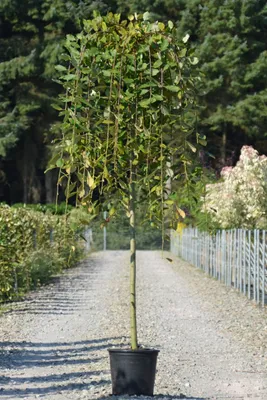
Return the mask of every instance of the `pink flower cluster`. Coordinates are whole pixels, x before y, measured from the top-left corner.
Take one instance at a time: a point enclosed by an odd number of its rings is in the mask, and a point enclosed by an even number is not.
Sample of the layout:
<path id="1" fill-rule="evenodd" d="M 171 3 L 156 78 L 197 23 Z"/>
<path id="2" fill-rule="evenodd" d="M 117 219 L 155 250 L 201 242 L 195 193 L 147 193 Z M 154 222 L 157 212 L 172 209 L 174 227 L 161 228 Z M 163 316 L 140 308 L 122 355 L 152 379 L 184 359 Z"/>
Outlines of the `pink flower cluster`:
<path id="1" fill-rule="evenodd" d="M 210 184 L 206 186 L 206 194 L 203 206 L 203 211 L 209 213 L 214 221 L 220 224 L 221 228 L 238 228 L 242 227 L 251 229 L 254 228 L 267 228 L 267 158 L 265 155 L 259 156 L 259 152 L 251 146 L 242 146 L 240 158 L 235 167 L 224 167 L 221 172 L 222 181 L 214 184 Z"/>

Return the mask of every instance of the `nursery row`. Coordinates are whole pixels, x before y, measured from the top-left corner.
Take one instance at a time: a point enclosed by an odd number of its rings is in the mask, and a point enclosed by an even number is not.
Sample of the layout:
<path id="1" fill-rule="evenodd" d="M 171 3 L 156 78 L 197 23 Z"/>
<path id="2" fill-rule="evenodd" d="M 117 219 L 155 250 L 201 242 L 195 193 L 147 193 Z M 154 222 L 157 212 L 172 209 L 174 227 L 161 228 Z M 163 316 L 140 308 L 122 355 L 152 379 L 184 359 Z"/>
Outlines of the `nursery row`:
<path id="1" fill-rule="evenodd" d="M 10 207 L 3 204 L 0 208 L 0 302 L 17 299 L 27 291 L 40 285 L 47 282 L 52 276 L 60 272 L 63 268 L 67 268 L 73 265 L 81 256 L 83 252 L 83 247 L 76 228 L 63 216 L 37 211 L 24 207 Z"/>

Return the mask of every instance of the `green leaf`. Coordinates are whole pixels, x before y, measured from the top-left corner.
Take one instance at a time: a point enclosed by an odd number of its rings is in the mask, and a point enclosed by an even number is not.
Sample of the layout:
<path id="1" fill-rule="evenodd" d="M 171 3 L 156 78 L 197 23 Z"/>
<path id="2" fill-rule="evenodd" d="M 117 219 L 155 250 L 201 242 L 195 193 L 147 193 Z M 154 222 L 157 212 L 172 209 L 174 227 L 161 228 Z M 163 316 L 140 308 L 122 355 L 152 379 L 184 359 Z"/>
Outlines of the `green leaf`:
<path id="1" fill-rule="evenodd" d="M 115 207 L 111 207 L 111 209 L 109 211 L 109 217 L 112 217 L 116 212 L 116 211 Z"/>
<path id="2" fill-rule="evenodd" d="M 102 120 L 100 120 L 99 123 L 109 125 L 114 124 L 114 121 L 106 119 Z"/>
<path id="3" fill-rule="evenodd" d="M 179 56 L 181 57 L 185 57 L 187 53 L 187 49 L 185 48 L 181 49 L 179 52 Z"/>
<path id="4" fill-rule="evenodd" d="M 191 64 L 194 65 L 198 64 L 199 61 L 197 57 L 193 57 L 193 59 L 190 59 Z"/>
<path id="5" fill-rule="evenodd" d="M 150 13 L 149 12 L 145 12 L 143 15 L 143 19 L 144 21 L 148 21 L 150 18 Z"/>
<path id="6" fill-rule="evenodd" d="M 56 161 L 56 166 L 60 168 L 64 166 L 64 160 L 61 158 Z"/>
<path id="7" fill-rule="evenodd" d="M 56 110 L 61 111 L 63 110 L 62 107 L 61 107 L 57 104 L 54 103 L 50 105 Z"/>
<path id="8" fill-rule="evenodd" d="M 76 75 L 74 74 L 68 74 L 64 76 L 60 79 L 62 79 L 66 81 L 70 81 L 75 79 L 76 77 Z"/>
<path id="9" fill-rule="evenodd" d="M 110 70 L 104 70 L 103 73 L 104 76 L 109 77 L 111 76 L 112 71 Z"/>
<path id="10" fill-rule="evenodd" d="M 165 204 L 169 205 L 173 205 L 175 203 L 174 200 L 169 199 L 165 201 Z"/>
<path id="11" fill-rule="evenodd" d="M 161 51 L 162 51 L 166 50 L 169 46 L 169 41 L 167 39 L 163 39 L 160 47 Z"/>
<path id="12" fill-rule="evenodd" d="M 157 87 L 158 87 L 158 84 L 154 82 L 149 82 L 144 84 L 143 84 L 139 86 L 140 89 L 144 88 Z"/>
<path id="13" fill-rule="evenodd" d="M 159 68 L 162 64 L 162 60 L 158 59 L 158 60 L 154 62 L 153 67 L 155 68 Z"/>
<path id="14" fill-rule="evenodd" d="M 72 191 L 75 189 L 76 185 L 75 181 L 74 183 L 72 183 L 68 186 L 66 187 L 65 191 L 65 195 L 68 199 L 69 198 L 76 194 L 77 193 Z"/>
<path id="15" fill-rule="evenodd" d="M 164 99 L 165 98 L 161 95 L 154 94 L 156 95 L 153 95 L 151 99 L 152 101 L 151 102 L 159 101 L 163 101 Z"/>
<path id="16" fill-rule="evenodd" d="M 190 36 L 191 35 L 187 34 L 183 37 L 182 41 L 185 43 L 187 43 L 188 39 L 189 41 Z"/>
<path id="17" fill-rule="evenodd" d="M 160 71 L 159 69 L 153 68 L 152 69 L 151 74 L 152 76 L 156 76 Z"/>
<path id="18" fill-rule="evenodd" d="M 161 105 L 161 113 L 165 116 L 169 115 L 170 113 L 167 107 L 163 105 Z"/>
<path id="19" fill-rule="evenodd" d="M 104 32 L 107 31 L 107 26 L 105 22 L 103 20 L 102 22 L 101 26 L 102 24 L 102 29 Z"/>
<path id="20" fill-rule="evenodd" d="M 130 84 L 134 82 L 134 79 L 130 78 L 127 78 L 127 77 L 123 79 L 126 84 Z"/>
<path id="21" fill-rule="evenodd" d="M 185 141 L 185 142 L 190 149 L 195 153 L 197 149 L 196 148 L 195 146 L 188 141 Z"/>
<path id="22" fill-rule="evenodd" d="M 200 135 L 198 132 L 197 134 L 197 142 L 202 145 L 204 146 L 208 145 L 207 144 L 206 136 L 204 135 Z"/>
<path id="23" fill-rule="evenodd" d="M 91 190 L 93 190 L 96 186 L 96 184 L 94 179 L 88 171 L 87 179 L 87 183 Z"/>
<path id="24" fill-rule="evenodd" d="M 64 66 L 60 65 L 56 65 L 55 68 L 56 70 L 62 72 L 67 70 L 68 69 Z"/>
<path id="25" fill-rule="evenodd" d="M 172 30 L 174 26 L 173 22 L 171 20 L 169 21 L 168 22 L 168 26 L 170 30 Z"/>
<path id="26" fill-rule="evenodd" d="M 178 86 L 172 85 L 168 85 L 163 88 L 167 89 L 167 90 L 172 92 L 176 92 L 178 93 L 180 89 Z"/>
<path id="27" fill-rule="evenodd" d="M 110 176 L 109 177 L 109 173 L 106 164 L 104 167 L 103 174 L 104 178 L 108 180 Z"/>
<path id="28" fill-rule="evenodd" d="M 149 89 L 142 89 L 140 93 L 140 96 L 147 94 L 149 91 Z"/>
<path id="29" fill-rule="evenodd" d="M 140 107 L 144 108 L 148 108 L 151 103 L 150 99 L 145 99 L 147 100 L 143 100 L 139 102 Z"/>

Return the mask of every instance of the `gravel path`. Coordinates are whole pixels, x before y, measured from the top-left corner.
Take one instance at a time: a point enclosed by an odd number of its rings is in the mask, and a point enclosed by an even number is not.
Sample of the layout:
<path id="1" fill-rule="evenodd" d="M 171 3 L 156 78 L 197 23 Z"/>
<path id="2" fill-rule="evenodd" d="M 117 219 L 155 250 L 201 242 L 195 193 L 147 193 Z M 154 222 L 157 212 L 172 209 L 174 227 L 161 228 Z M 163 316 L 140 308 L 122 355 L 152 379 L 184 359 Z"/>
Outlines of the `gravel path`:
<path id="1" fill-rule="evenodd" d="M 267 311 L 259 308 L 232 289 L 226 288 L 193 267 L 167 253 L 161 258 L 161 252 L 138 251 L 138 278 L 139 342 L 145 346 L 160 348 L 154 398 L 158 400 L 187 398 L 192 399 L 244 399 L 267 400 Z M 0 316 L 0 399 L 22 399 L 32 400 L 37 398 L 59 400 L 112 400 L 107 348 L 114 346 L 124 346 L 128 344 L 128 252 L 114 252 L 94 254 L 78 268 L 69 271 L 52 284 L 30 295 L 27 300 L 13 305 L 12 310 Z M 116 400 L 126 400 L 128 396 L 119 396 Z M 174 262 L 169 262 L 166 257 L 172 258 Z"/>

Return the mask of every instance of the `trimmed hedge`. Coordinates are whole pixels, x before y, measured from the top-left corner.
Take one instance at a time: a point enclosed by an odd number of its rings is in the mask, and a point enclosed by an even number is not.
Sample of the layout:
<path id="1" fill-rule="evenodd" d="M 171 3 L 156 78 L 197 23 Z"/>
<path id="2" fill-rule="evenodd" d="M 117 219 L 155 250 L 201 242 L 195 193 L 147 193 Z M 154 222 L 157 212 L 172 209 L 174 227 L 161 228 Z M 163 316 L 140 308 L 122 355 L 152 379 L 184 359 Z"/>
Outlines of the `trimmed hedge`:
<path id="1" fill-rule="evenodd" d="M 43 283 L 47 282 L 51 276 L 60 272 L 63 268 L 67 268 L 72 266 L 80 259 L 83 252 L 83 247 L 76 231 L 68 222 L 64 216 L 54 215 L 33 210 L 26 207 L 10 207 L 6 205 L 0 205 L 0 302 L 17 299 L 27 291 L 38 286 Z"/>

